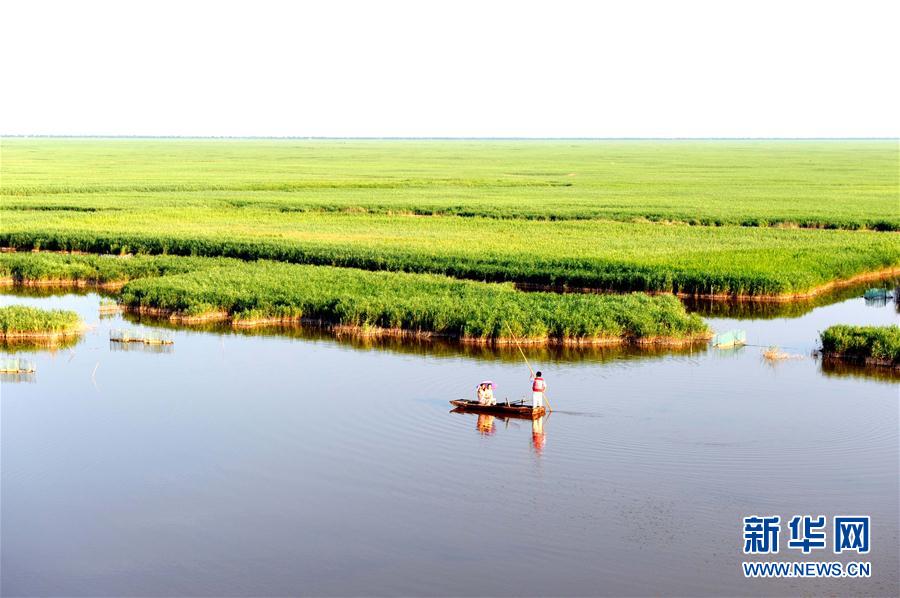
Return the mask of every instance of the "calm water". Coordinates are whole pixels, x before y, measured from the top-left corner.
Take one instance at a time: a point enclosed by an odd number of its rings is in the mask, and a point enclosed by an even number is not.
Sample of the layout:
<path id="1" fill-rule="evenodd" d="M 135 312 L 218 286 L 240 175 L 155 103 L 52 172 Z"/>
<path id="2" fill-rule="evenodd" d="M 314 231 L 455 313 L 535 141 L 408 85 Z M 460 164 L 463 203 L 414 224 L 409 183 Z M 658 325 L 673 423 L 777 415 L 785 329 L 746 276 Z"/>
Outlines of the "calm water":
<path id="1" fill-rule="evenodd" d="M 831 373 L 810 356 L 820 330 L 833 323 L 897 323 L 895 305 L 868 306 L 860 298 L 820 307 L 792 319 L 710 319 L 715 329 L 745 328 L 751 345 L 777 344 L 802 358 L 768 365 L 757 346 L 728 351 L 707 349 L 650 355 L 610 350 L 584 353 L 531 351 L 532 360 L 545 372 L 554 413 L 540 425 L 450 413 L 447 400 L 472 395 L 475 383 L 487 377 L 497 382 L 499 397 L 526 395 L 529 372 L 514 354 L 428 345 L 367 345 L 313 337 L 175 331 L 172 351 L 118 350 L 108 342 L 109 327 L 141 327 L 120 318 L 98 319 L 96 294 L 33 298 L 2 296 L 0 301 L 76 309 L 96 327 L 71 349 L 19 353 L 37 363 L 38 373 L 26 381 L 2 383 L 2 532 L 2 594 L 7 595 L 235 596 L 266 595 L 613 595 L 898 594 L 898 446 L 898 383 L 857 371 Z M 869 514 L 874 521 L 871 580 L 745 580 L 741 573 L 741 517 L 750 514 Z M 825 552 L 807 560 L 841 559 Z M 784 546 L 779 559 L 796 559 Z"/>

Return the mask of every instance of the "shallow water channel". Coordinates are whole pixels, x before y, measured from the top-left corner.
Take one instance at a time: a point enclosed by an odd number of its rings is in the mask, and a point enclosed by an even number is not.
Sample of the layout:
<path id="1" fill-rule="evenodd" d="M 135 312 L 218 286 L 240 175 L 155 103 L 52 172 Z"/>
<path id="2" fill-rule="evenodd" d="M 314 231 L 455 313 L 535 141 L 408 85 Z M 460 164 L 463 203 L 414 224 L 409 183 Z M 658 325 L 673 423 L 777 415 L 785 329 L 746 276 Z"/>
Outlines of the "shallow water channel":
<path id="1" fill-rule="evenodd" d="M 752 319 L 709 318 L 714 329 L 746 328 L 750 345 L 776 345 L 800 357 L 772 364 L 762 358 L 763 347 L 648 352 L 619 350 L 555 351 L 528 349 L 529 357 L 545 374 L 553 414 L 538 423 L 451 413 L 447 400 L 473 395 L 478 380 L 493 379 L 498 397 L 522 398 L 529 388 L 528 370 L 515 352 L 441 345 L 345 340 L 296 331 L 171 330 L 175 343 L 169 350 L 124 349 L 108 340 L 110 329 L 156 326 L 119 315 L 100 318 L 96 293 L 34 297 L 2 295 L 0 302 L 75 309 L 93 326 L 75 345 L 54 351 L 17 349 L 15 354 L 36 363 L 36 375 L 3 379 L 0 403 L 2 595 L 240 596 L 277 595 L 647 595 L 844 594 L 896 595 L 898 587 L 898 379 L 856 368 L 830 368 L 811 356 L 820 330 L 833 323 L 888 324 L 899 321 L 893 302 L 870 306 L 861 298 L 842 299 L 795 317 L 739 312 Z M 743 542 L 741 517 L 753 515 L 871 515 L 873 551 L 871 579 L 761 581 L 743 578 L 741 564 Z M 847 561 L 829 550 L 806 556 L 783 545 L 771 560 Z"/>

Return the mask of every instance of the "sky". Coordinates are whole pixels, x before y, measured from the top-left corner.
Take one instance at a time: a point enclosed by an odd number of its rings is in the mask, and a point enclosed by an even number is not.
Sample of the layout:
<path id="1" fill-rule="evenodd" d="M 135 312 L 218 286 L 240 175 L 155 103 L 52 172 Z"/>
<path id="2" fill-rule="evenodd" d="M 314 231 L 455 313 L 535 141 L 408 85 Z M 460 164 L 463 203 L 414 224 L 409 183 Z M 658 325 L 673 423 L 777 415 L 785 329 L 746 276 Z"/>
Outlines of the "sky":
<path id="1" fill-rule="evenodd" d="M 0 134 L 238 136 L 426 137 L 900 137 L 900 79 L 898 75 L 900 2 L 863 0 L 832 1 L 658 1 L 644 0 L 579 2 L 427 1 L 216 2 L 4 0 L 0 5 Z"/>

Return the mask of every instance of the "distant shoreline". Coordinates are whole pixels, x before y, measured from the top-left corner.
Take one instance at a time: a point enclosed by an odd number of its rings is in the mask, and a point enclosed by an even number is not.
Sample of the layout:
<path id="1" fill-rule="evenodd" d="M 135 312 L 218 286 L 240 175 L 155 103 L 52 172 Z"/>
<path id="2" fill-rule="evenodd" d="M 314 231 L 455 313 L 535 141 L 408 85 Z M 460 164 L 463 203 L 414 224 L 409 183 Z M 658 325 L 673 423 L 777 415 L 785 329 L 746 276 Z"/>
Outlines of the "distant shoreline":
<path id="1" fill-rule="evenodd" d="M 731 137 L 544 137 L 501 137 L 433 136 L 419 137 L 397 136 L 307 136 L 300 135 L 278 136 L 256 135 L 223 135 L 219 136 L 199 135 L 142 135 L 70 134 L 18 134 L 0 133 L 0 139 L 11 138 L 31 139 L 117 139 L 140 140 L 144 139 L 163 140 L 240 140 L 343 141 L 899 141 L 900 137 Z"/>

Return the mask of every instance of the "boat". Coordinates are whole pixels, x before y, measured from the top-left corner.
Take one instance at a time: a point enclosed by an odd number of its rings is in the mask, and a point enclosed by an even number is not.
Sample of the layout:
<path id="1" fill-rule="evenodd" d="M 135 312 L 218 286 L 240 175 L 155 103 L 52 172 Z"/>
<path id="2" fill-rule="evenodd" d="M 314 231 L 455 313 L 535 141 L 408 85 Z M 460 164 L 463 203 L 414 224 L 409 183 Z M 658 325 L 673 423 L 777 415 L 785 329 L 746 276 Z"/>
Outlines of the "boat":
<path id="1" fill-rule="evenodd" d="M 881 299 L 887 299 L 892 298 L 892 294 L 890 290 L 885 288 L 870 288 L 864 292 L 864 298 L 868 300 Z"/>
<path id="2" fill-rule="evenodd" d="M 732 330 L 722 333 L 716 334 L 712 340 L 712 345 L 717 348 L 731 348 L 746 345 L 747 341 L 746 330 Z"/>
<path id="3" fill-rule="evenodd" d="M 459 399 L 461 400 L 451 400 L 449 403 L 455 407 L 454 412 L 469 412 L 482 413 L 510 417 L 515 417 L 533 419 L 543 416 L 545 413 L 545 407 L 534 408 L 523 400 L 512 402 L 505 401 L 497 403 L 493 405 L 484 405 L 474 400 Z"/>

